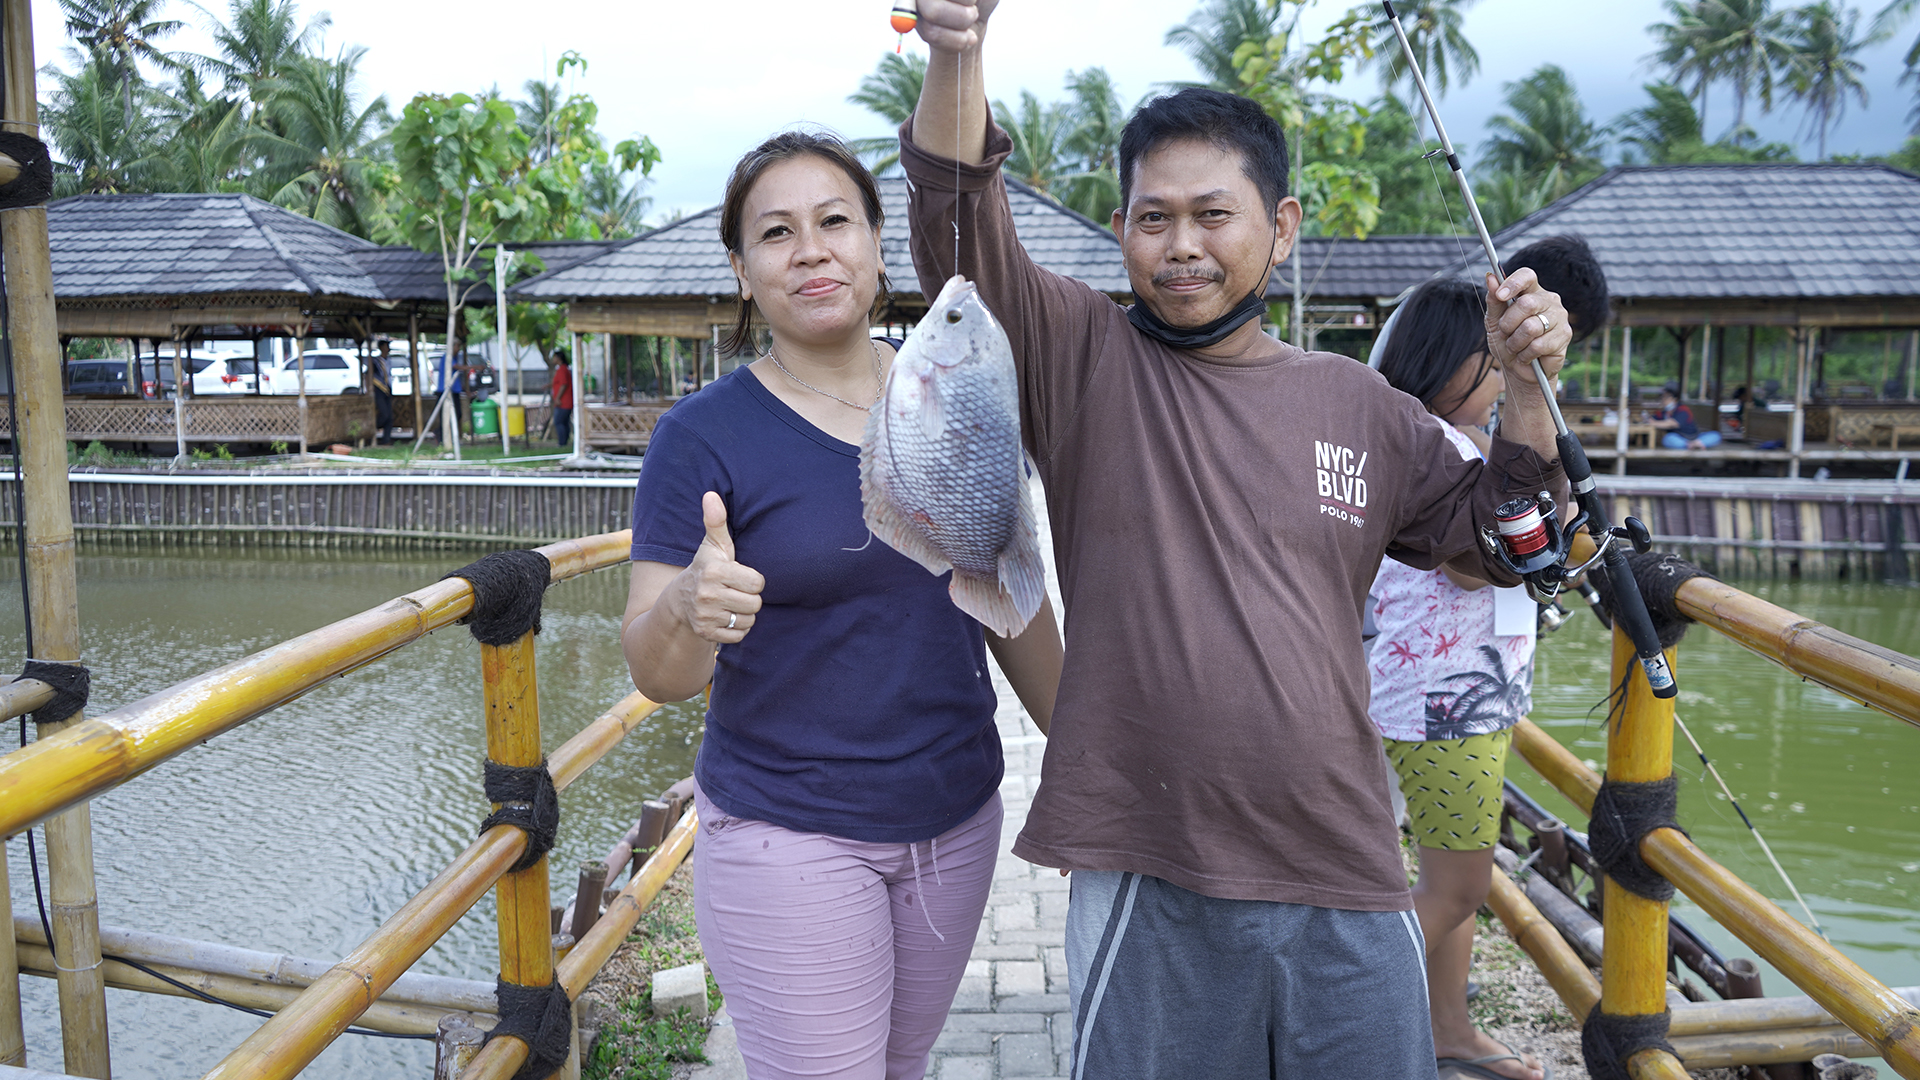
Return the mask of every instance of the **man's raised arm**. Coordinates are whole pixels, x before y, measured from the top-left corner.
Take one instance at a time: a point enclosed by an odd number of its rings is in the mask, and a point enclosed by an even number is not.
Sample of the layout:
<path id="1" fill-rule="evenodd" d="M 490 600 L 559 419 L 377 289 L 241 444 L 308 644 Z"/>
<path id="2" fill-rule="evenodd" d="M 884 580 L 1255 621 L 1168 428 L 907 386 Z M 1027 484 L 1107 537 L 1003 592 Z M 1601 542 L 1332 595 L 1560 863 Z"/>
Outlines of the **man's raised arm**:
<path id="1" fill-rule="evenodd" d="M 983 76 L 982 41 L 997 0 L 979 0 L 974 5 L 947 0 L 918 0 L 917 32 L 930 48 L 929 60 L 912 127 L 913 143 L 932 155 L 969 164 L 979 164 L 986 158 L 986 139 L 990 114 Z"/>

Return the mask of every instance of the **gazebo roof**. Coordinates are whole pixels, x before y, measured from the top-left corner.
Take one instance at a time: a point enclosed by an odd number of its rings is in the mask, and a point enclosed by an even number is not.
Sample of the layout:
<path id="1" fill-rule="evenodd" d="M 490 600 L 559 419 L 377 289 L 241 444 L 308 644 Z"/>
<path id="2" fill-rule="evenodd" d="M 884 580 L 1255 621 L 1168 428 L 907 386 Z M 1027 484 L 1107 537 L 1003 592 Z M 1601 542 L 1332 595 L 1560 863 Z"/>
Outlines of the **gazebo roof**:
<path id="1" fill-rule="evenodd" d="M 1300 269 L 1310 303 L 1337 300 L 1374 303 L 1395 298 L 1459 257 L 1464 242 L 1448 236 L 1404 235 L 1400 236 L 1371 236 L 1364 240 L 1335 237 L 1305 237 L 1300 242 Z M 1292 296 L 1294 261 L 1289 257 L 1273 273 L 1266 296 L 1273 301 Z"/>
<path id="2" fill-rule="evenodd" d="M 736 285 L 718 230 L 718 206 L 610 247 L 603 253 L 532 277 L 508 290 L 513 299 L 556 301 L 641 301 L 735 296 Z M 1064 207 L 1011 178 L 1006 182 L 1017 234 L 1033 259 L 1044 267 L 1082 281 L 1103 292 L 1118 296 L 1130 294 L 1117 239 L 1104 227 Z M 904 178 L 888 177 L 879 181 L 885 220 L 881 235 L 882 254 L 893 271 L 896 297 L 920 299 L 908 248 L 907 185 Z"/>
<path id="3" fill-rule="evenodd" d="M 86 195 L 56 201 L 48 207 L 54 289 L 58 299 L 143 296 L 172 297 L 218 294 L 334 296 L 377 302 L 389 300 L 362 260 L 380 246 L 245 194 L 144 194 L 140 195 Z"/>
<path id="4" fill-rule="evenodd" d="M 1883 165 L 1761 163 L 1616 167 L 1571 194 L 1502 230 L 1495 238 L 1497 249 L 1507 254 L 1548 235 L 1571 233 L 1585 238 L 1604 267 L 1611 294 L 1623 301 L 1833 301 L 1866 298 L 1920 298 L 1920 178 Z M 1453 259 L 1455 271 L 1478 271 L 1481 255 L 1473 249 L 1466 260 Z"/>

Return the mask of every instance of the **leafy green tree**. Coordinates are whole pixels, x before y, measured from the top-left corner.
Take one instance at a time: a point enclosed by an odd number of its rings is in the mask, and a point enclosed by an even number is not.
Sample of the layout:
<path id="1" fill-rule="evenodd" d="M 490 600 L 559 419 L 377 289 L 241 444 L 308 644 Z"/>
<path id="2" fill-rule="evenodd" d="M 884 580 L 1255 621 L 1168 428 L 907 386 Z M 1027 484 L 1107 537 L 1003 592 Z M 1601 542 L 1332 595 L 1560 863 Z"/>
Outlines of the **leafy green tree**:
<path id="1" fill-rule="evenodd" d="M 1671 83 L 1659 82 L 1645 85 L 1650 103 L 1621 115 L 1606 130 L 1621 146 L 1623 164 L 1689 164 L 1795 160 L 1792 148 L 1784 143 L 1760 143 L 1749 129 L 1742 129 L 1710 144 L 1705 140 L 1700 119 L 1685 91 Z"/>
<path id="2" fill-rule="evenodd" d="M 1876 40 L 1893 35 L 1907 19 L 1920 10 L 1920 0 L 1890 0 L 1876 16 L 1869 33 Z M 1913 133 L 1920 136 L 1920 33 L 1916 35 L 1902 59 L 1906 69 L 1900 82 L 1913 85 L 1916 91 L 1915 104 L 1908 117 L 1913 121 Z"/>
<path id="3" fill-rule="evenodd" d="M 157 129 L 169 133 L 158 148 L 159 167 L 155 182 L 156 190 L 184 192 L 221 192 L 245 190 L 244 178 L 256 162 L 259 131 L 249 124 L 242 103 L 228 96 L 208 94 L 201 75 L 193 66 L 182 66 L 171 89 L 156 95 L 155 117 Z"/>
<path id="4" fill-rule="evenodd" d="M 157 17 L 164 0 L 60 0 L 68 32 L 90 55 L 99 68 L 95 80 L 111 77 L 122 99 L 123 120 L 131 129 L 135 124 L 135 100 L 144 84 L 137 65 L 143 60 L 163 69 L 174 67 L 173 57 L 160 48 L 159 41 L 183 28 L 181 21 Z"/>
<path id="5" fill-rule="evenodd" d="M 1860 76 L 1866 68 L 1855 56 L 1875 40 L 1858 32 L 1859 11 L 1845 7 L 1836 7 L 1832 0 L 1823 0 L 1794 11 L 1793 53 L 1788 82 L 1791 95 L 1805 107 L 1807 125 L 1817 136 L 1817 160 L 1827 159 L 1827 138 L 1833 124 L 1843 117 L 1850 97 L 1865 107 L 1869 96 Z"/>
<path id="6" fill-rule="evenodd" d="M 1718 72 L 1716 37 L 1709 26 L 1705 11 L 1714 0 L 1665 0 L 1664 7 L 1672 21 L 1649 25 L 1646 29 L 1656 42 L 1657 49 L 1646 58 L 1664 67 L 1671 82 L 1677 84 L 1693 83 L 1691 97 L 1697 117 L 1704 126 L 1708 87 Z"/>
<path id="7" fill-rule="evenodd" d="M 520 127 L 528 136 L 534 157 L 541 160 L 551 156 L 551 125 L 564 100 L 563 89 L 559 83 L 549 83 L 543 80 L 528 80 L 522 86 L 527 98 L 513 103 Z"/>
<path id="8" fill-rule="evenodd" d="M 1384 235 L 1442 235 L 1454 230 L 1448 214 L 1448 199 L 1452 197 L 1451 181 L 1442 175 L 1444 165 L 1426 157 L 1427 145 L 1420 139 L 1414 112 L 1401 99 L 1385 95 L 1368 108 L 1364 139 L 1351 163 L 1376 177 L 1379 188 L 1380 216 L 1372 231 Z"/>
<path id="9" fill-rule="evenodd" d="M 1748 98 L 1757 97 L 1764 113 L 1772 109 L 1774 89 L 1791 69 L 1795 52 L 1789 13 L 1773 11 L 1770 0 L 1710 0 L 1705 9 L 1711 33 L 1715 35 L 1712 49 L 1722 72 L 1735 96 L 1734 128 L 1744 126 Z"/>
<path id="10" fill-rule="evenodd" d="M 895 127 L 905 122 L 916 106 L 926 70 L 927 57 L 917 54 L 884 54 L 875 70 L 862 78 L 858 88 L 847 100 L 870 110 Z M 849 146 L 854 152 L 870 162 L 870 167 L 877 173 L 883 173 L 896 166 L 899 156 L 898 137 L 891 135 L 851 140 Z"/>
<path id="11" fill-rule="evenodd" d="M 1078 170 L 1059 178 L 1059 198 L 1064 205 L 1103 225 L 1110 226 L 1112 212 L 1121 204 L 1117 162 L 1120 139 L 1127 117 L 1111 77 L 1103 67 L 1091 67 L 1079 72 L 1067 72 L 1071 129 L 1064 142 L 1065 152 L 1078 163 Z"/>
<path id="12" fill-rule="evenodd" d="M 252 110 L 263 106 L 272 84 L 306 59 L 332 21 L 329 15 L 323 12 L 301 26 L 295 0 L 230 0 L 227 22 L 208 14 L 217 55 L 188 58 L 190 63 L 209 74 L 220 78 L 228 92 L 245 92 Z"/>
<path id="13" fill-rule="evenodd" d="M 41 115 L 44 127 L 70 169 L 55 176 L 57 195 L 140 192 L 149 190 L 161 162 L 156 152 L 157 132 L 147 100 L 153 91 L 143 83 L 135 85 L 107 59 L 96 55 L 87 59 L 74 74 L 51 72 L 55 87 Z M 124 107 L 125 94 L 134 94 L 139 106 L 129 116 Z"/>
<path id="14" fill-rule="evenodd" d="M 582 209 L 596 238 L 605 239 L 627 238 L 637 235 L 646 228 L 644 218 L 653 200 L 644 194 L 647 183 L 646 179 L 630 180 L 630 173 L 616 168 L 612 162 L 591 165 L 584 181 Z"/>
<path id="15" fill-rule="evenodd" d="M 1398 8 L 1406 35 L 1431 91 L 1442 98 L 1454 85 L 1465 85 L 1479 70 L 1479 56 L 1464 32 L 1464 13 L 1476 0 L 1430 0 L 1415 7 Z M 1380 22 L 1372 47 L 1373 57 L 1383 88 L 1390 93 L 1401 93 L 1409 104 L 1417 104 L 1411 69 L 1405 62 L 1403 50 L 1390 23 Z"/>
<path id="16" fill-rule="evenodd" d="M 1558 65 L 1546 64 L 1521 80 L 1505 84 L 1503 97 L 1511 112 L 1494 115 L 1487 124 L 1494 133 L 1487 142 L 1483 161 L 1491 172 L 1511 174 L 1522 182 L 1519 189 L 1540 194 L 1550 203 L 1602 172 L 1601 152 L 1604 147 L 1604 133 L 1587 114 L 1570 79 Z"/>
<path id="17" fill-rule="evenodd" d="M 310 56 L 285 66 L 281 75 L 261 85 L 267 90 L 263 112 L 272 122 L 270 131 L 263 132 L 259 142 L 267 162 L 271 201 L 356 235 L 373 236 L 380 197 L 394 185 L 392 170 L 375 152 L 392 121 L 384 95 L 362 106 L 356 87 L 358 66 L 367 49 L 357 46 L 343 51 L 333 60 Z"/>
<path id="18" fill-rule="evenodd" d="M 1211 0 L 1184 23 L 1168 30 L 1163 43 L 1181 48 L 1207 78 L 1207 84 L 1222 90 L 1235 91 L 1241 87 L 1240 58 L 1242 48 L 1249 45 L 1262 49 L 1274 37 L 1292 29 L 1298 20 L 1298 10 L 1290 22 L 1286 17 L 1286 9 L 1292 0 Z"/>
<path id="19" fill-rule="evenodd" d="M 1068 107 L 1059 103 L 1044 104 L 1030 91 L 1022 89 L 1018 108 L 1010 108 L 1005 102 L 993 102 L 995 121 L 1010 135 L 1013 150 L 1005 162 L 1004 170 L 1010 175 L 1041 192 L 1051 194 L 1056 180 L 1070 169 L 1067 142 L 1073 130 L 1073 118 Z"/>

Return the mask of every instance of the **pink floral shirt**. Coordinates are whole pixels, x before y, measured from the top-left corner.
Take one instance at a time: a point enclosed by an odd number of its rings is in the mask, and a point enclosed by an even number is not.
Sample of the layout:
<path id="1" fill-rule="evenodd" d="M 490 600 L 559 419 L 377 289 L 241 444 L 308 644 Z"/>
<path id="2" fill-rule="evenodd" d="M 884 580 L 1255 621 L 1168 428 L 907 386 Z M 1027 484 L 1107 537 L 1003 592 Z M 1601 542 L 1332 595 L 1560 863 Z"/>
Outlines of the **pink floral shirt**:
<path id="1" fill-rule="evenodd" d="M 1468 592 L 1457 587 L 1440 571 L 1419 571 L 1389 558 L 1383 562 L 1370 589 L 1373 621 L 1379 632 L 1370 645 L 1371 717 L 1384 737 L 1404 741 L 1453 740 L 1510 728 L 1529 711 L 1534 639 L 1532 633 L 1495 636 L 1496 589 L 1490 587 Z M 1477 449 L 1465 436 L 1436 418 L 1465 459 L 1479 456 Z"/>

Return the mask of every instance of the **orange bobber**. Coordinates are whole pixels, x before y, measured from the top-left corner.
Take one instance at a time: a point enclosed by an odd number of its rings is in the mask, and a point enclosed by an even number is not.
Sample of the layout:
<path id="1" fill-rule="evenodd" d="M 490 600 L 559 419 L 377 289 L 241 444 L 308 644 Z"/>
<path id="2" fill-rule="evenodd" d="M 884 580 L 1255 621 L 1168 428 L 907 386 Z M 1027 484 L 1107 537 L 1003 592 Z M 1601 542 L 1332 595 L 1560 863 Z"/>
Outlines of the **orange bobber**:
<path id="1" fill-rule="evenodd" d="M 891 12 L 890 19 L 891 27 L 898 33 L 903 35 L 914 30 L 917 23 L 917 9 L 915 0 L 896 0 Z"/>

